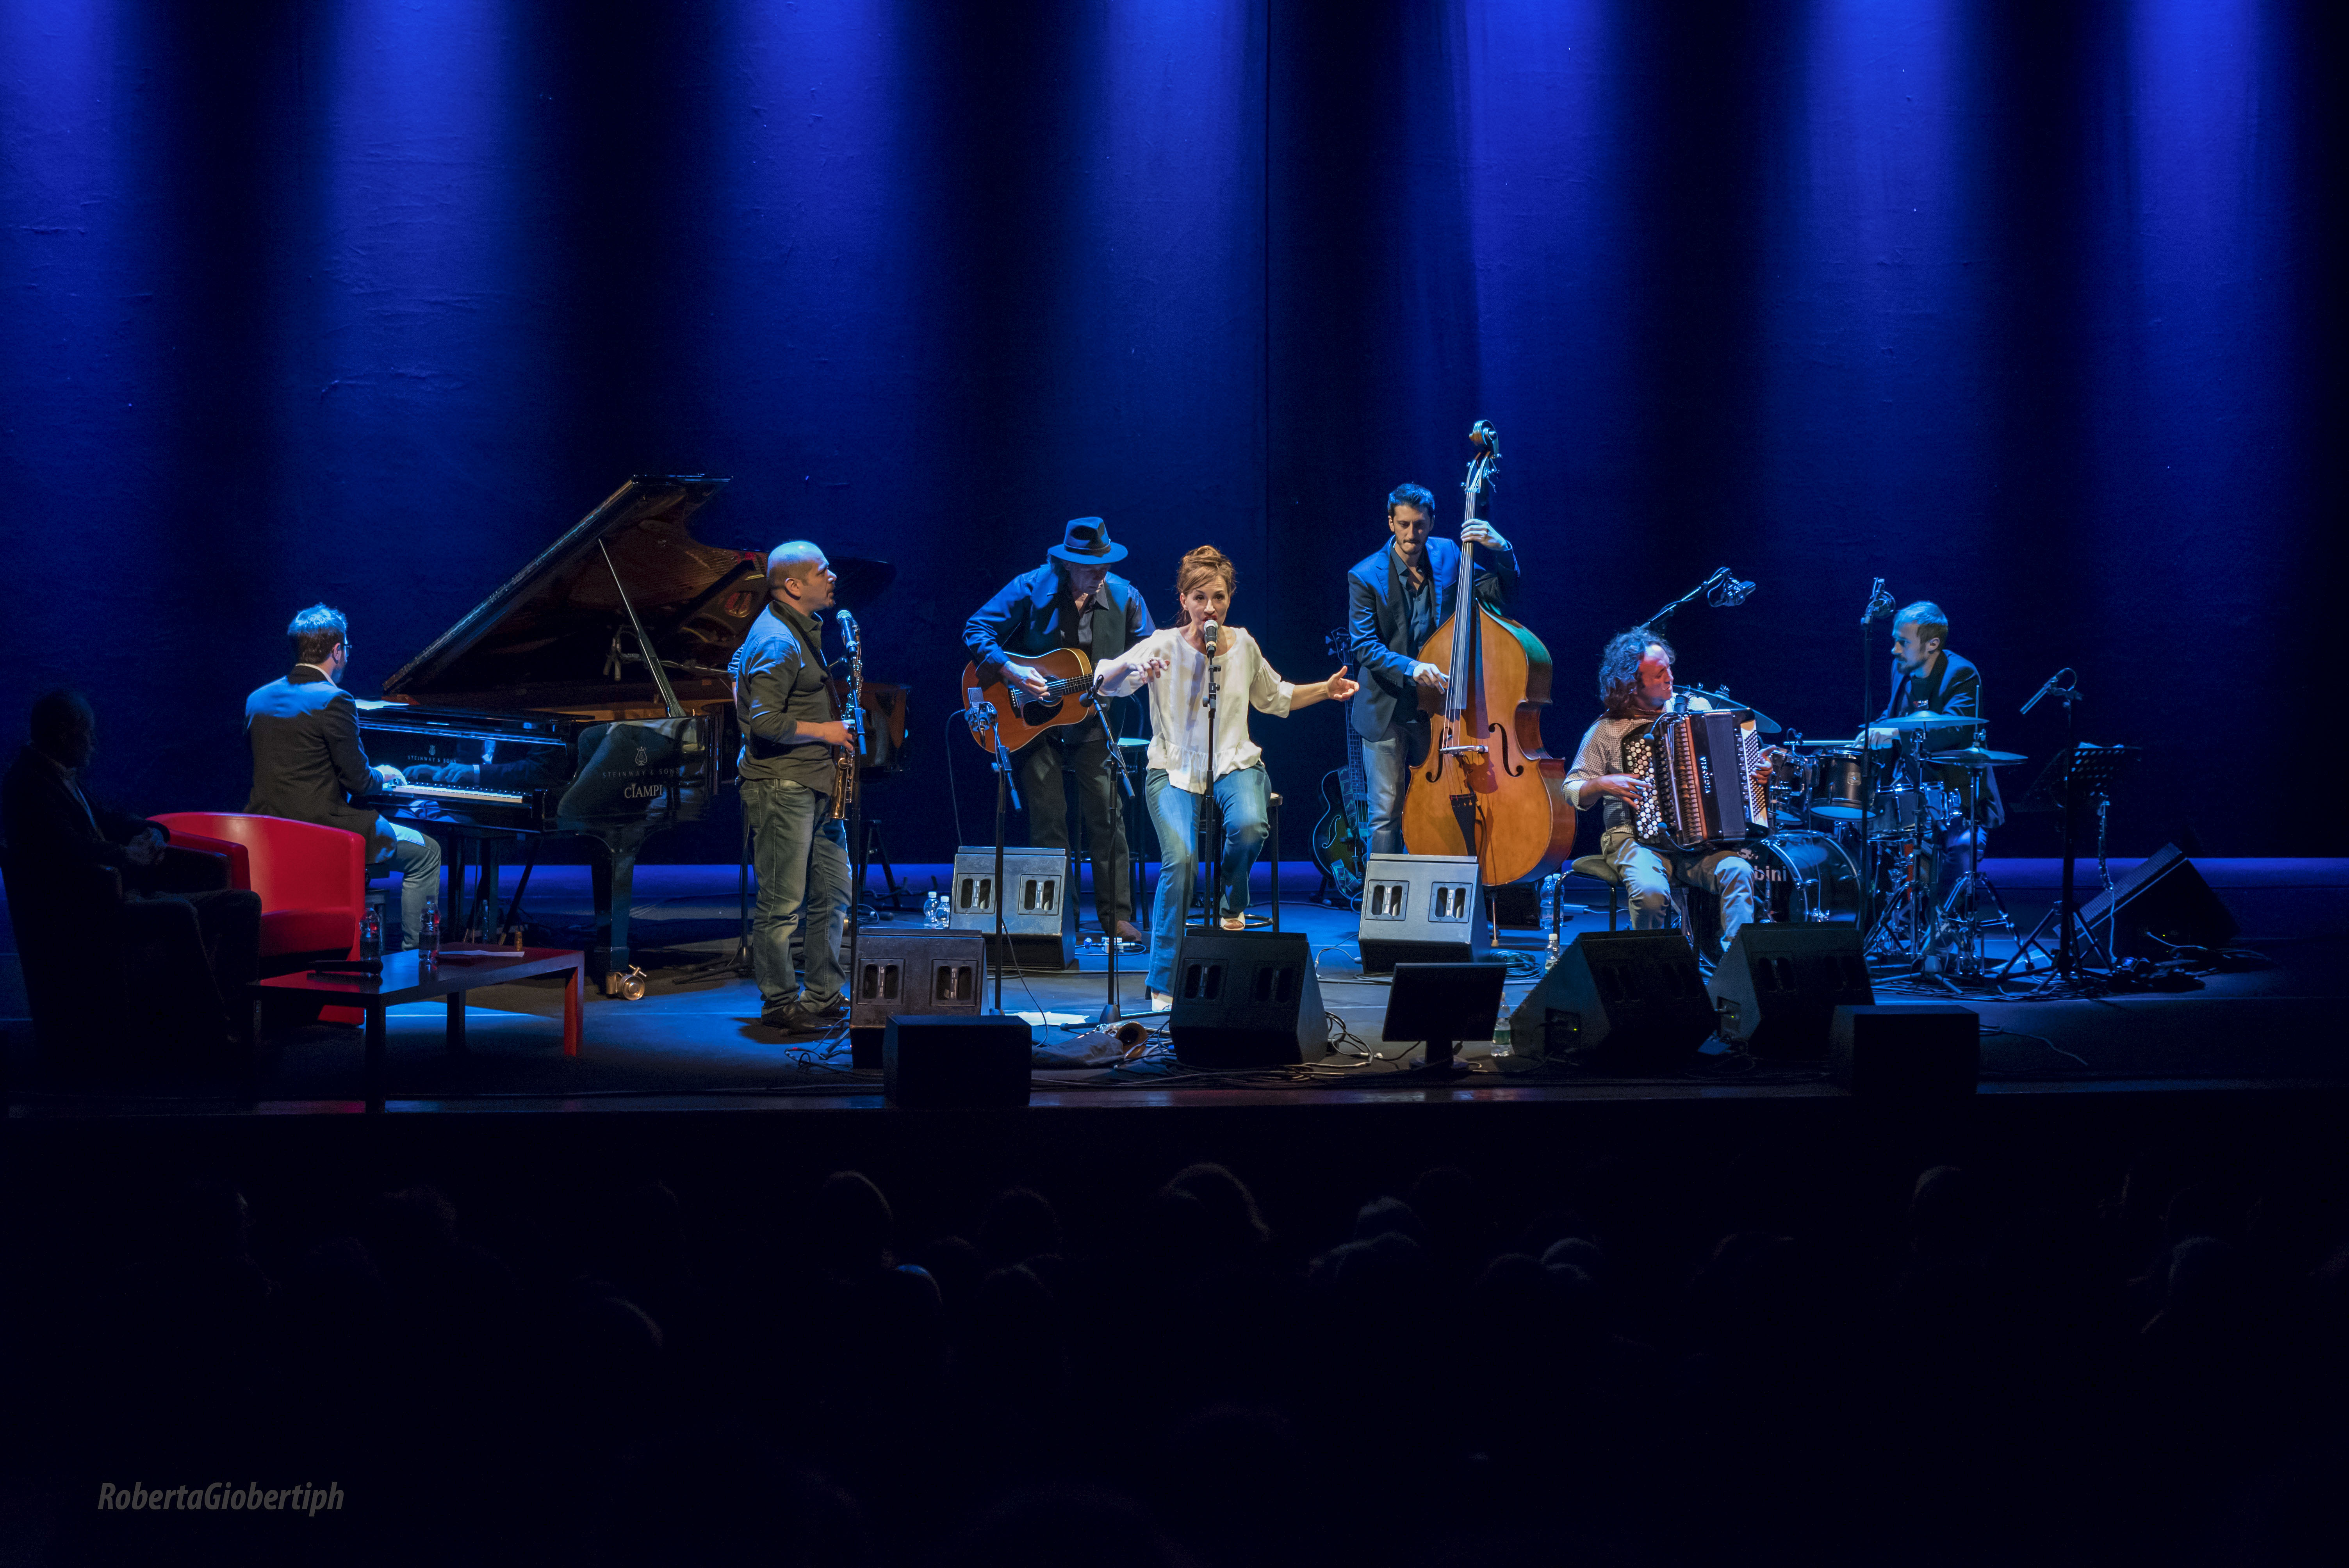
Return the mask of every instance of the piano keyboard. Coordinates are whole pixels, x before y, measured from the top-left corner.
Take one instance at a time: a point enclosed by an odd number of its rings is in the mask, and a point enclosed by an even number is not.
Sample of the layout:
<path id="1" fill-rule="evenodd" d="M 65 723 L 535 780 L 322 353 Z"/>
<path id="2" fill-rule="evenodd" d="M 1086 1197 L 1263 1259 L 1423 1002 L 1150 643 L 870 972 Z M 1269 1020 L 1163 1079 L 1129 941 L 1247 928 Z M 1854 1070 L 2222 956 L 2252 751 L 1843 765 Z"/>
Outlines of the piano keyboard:
<path id="1" fill-rule="evenodd" d="M 393 789 L 389 793 L 398 796 L 456 801 L 520 806 L 527 803 L 528 797 L 523 794 L 447 787 L 404 785 Z"/>

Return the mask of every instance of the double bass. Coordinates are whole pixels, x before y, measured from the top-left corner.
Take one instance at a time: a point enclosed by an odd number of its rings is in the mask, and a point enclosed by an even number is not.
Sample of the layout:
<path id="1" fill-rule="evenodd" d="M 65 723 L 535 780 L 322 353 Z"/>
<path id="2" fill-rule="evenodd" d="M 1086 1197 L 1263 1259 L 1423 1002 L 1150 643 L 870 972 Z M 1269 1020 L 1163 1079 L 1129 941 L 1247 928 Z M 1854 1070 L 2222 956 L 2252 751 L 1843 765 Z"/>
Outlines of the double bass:
<path id="1" fill-rule="evenodd" d="M 1405 846 L 1412 854 L 1475 855 L 1484 886 L 1502 885 L 1546 874 L 1561 867 L 1572 854 L 1576 816 L 1565 791 L 1566 761 L 1545 753 L 1539 711 L 1550 700 L 1552 662 L 1537 636 L 1486 607 L 1475 594 L 1475 543 L 1464 536 L 1453 611 L 1419 652 L 1418 658 L 1448 671 L 1448 683 L 1441 693 L 1421 687 L 1420 702 L 1431 723 L 1427 756 L 1413 771 L 1402 815 Z M 1493 426 L 1479 420 L 1470 434 L 1475 450 L 1466 476 L 1464 525 L 1477 521 L 1478 501 L 1489 492 L 1500 454 Z"/>

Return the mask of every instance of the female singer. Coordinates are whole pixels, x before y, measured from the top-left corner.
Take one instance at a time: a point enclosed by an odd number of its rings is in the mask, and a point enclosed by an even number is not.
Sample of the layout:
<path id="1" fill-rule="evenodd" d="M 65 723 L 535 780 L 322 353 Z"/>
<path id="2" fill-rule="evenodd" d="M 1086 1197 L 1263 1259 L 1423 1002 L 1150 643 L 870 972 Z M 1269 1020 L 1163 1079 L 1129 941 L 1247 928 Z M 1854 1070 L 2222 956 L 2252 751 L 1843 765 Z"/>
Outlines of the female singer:
<path id="1" fill-rule="evenodd" d="M 1098 668 L 1102 690 L 1119 696 L 1148 685 L 1154 733 L 1146 757 L 1145 798 L 1160 844 L 1162 871 L 1155 896 L 1147 985 L 1153 1007 L 1169 1006 L 1179 935 L 1193 897 L 1197 852 L 1195 836 L 1201 794 L 1212 786 L 1223 821 L 1221 921 L 1226 929 L 1244 929 L 1249 873 L 1266 836 L 1269 791 L 1259 749 L 1248 738 L 1248 707 L 1280 717 L 1327 698 L 1344 700 L 1358 689 L 1343 666 L 1326 681 L 1300 686 L 1280 680 L 1247 632 L 1223 624 L 1237 585 L 1234 564 L 1212 546 L 1200 546 L 1183 558 L 1175 585 L 1182 623 L 1157 631 Z M 1206 712 L 1210 666 L 1206 640 L 1212 627 L 1217 700 L 1211 737 Z"/>

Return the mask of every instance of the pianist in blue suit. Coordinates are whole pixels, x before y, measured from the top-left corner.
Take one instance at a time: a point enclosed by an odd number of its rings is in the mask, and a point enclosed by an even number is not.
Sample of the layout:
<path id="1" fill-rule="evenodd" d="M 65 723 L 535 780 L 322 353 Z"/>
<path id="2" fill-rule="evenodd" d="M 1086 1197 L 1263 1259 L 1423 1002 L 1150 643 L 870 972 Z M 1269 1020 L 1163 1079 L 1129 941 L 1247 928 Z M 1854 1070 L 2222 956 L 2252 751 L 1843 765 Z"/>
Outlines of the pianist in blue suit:
<path id="1" fill-rule="evenodd" d="M 336 681 L 348 663 L 347 624 L 342 614 L 321 603 L 300 612 L 287 628 L 296 662 L 287 676 L 256 689 L 247 699 L 244 722 L 254 764 L 254 783 L 245 810 L 343 829 L 367 837 L 371 861 L 391 863 L 402 873 L 401 933 L 403 945 L 414 946 L 425 903 L 436 892 L 441 858 L 437 842 L 413 827 L 394 823 L 354 799 L 404 783 L 397 769 L 370 767 L 360 739 L 356 702 Z"/>

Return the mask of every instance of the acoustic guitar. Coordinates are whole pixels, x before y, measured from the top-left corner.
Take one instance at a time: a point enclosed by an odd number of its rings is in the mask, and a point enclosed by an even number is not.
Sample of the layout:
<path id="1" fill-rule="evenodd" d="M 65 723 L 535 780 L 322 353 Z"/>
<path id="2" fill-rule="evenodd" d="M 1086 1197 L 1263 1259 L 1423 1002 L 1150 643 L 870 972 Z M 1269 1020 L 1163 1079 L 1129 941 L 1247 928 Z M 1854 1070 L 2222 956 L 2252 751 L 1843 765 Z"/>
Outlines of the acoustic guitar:
<path id="1" fill-rule="evenodd" d="M 1079 723 L 1092 712 L 1091 694 L 1093 669 L 1089 656 L 1080 649 L 1063 648 L 1032 657 L 1020 656 L 1019 661 L 1037 670 L 1047 680 L 1046 695 L 1039 698 L 1013 689 L 1001 677 L 982 687 L 977 665 L 965 665 L 957 707 L 969 707 L 974 692 L 996 707 L 1003 747 L 1015 752 L 1050 728 Z M 973 742 L 992 757 L 995 738 L 992 730 L 972 730 Z"/>

